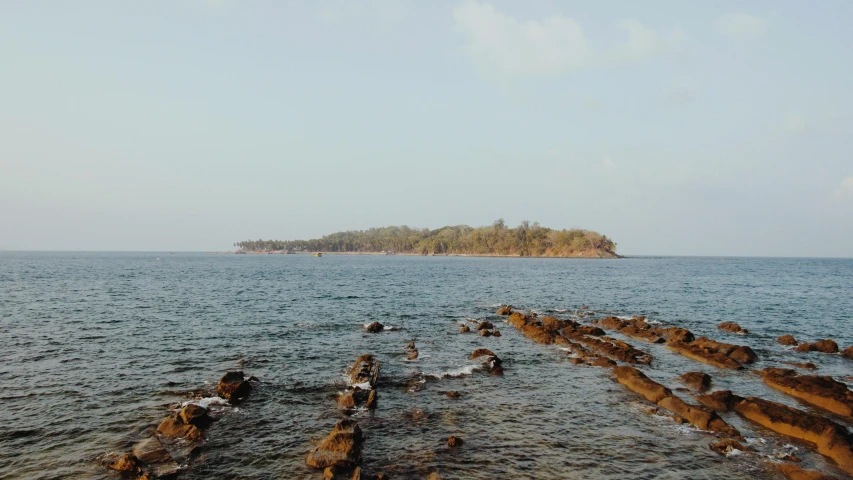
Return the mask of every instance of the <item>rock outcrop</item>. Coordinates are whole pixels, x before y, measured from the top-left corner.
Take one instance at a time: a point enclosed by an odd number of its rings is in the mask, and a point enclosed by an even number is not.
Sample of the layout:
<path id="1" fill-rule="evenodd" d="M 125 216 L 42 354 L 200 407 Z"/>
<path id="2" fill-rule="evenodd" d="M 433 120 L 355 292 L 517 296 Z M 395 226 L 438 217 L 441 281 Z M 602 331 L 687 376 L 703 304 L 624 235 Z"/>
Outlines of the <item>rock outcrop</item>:
<path id="1" fill-rule="evenodd" d="M 679 376 L 679 380 L 683 383 L 701 392 L 708 390 L 710 388 L 711 378 L 708 374 L 701 372 L 688 372 Z"/>
<path id="2" fill-rule="evenodd" d="M 252 385 L 245 377 L 242 371 L 229 371 L 219 381 L 216 392 L 219 397 L 235 402 L 245 399 L 252 392 Z"/>
<path id="3" fill-rule="evenodd" d="M 676 352 L 691 359 L 712 365 L 720 368 L 735 369 L 743 369 L 742 364 L 748 364 L 757 361 L 757 356 L 751 348 L 747 346 L 742 346 L 718 342 L 704 337 L 700 337 L 689 343 L 677 341 L 672 341 L 667 343 L 667 347 Z"/>
<path id="4" fill-rule="evenodd" d="M 323 469 L 330 467 L 341 469 L 355 469 L 362 461 L 362 449 L 364 442 L 364 436 L 361 429 L 355 421 L 346 419 L 337 423 L 330 434 L 319 443 L 309 454 L 306 459 L 306 464 L 314 468 Z"/>
<path id="5" fill-rule="evenodd" d="M 824 339 L 811 343 L 806 343 L 806 342 L 799 344 L 794 351 L 801 352 L 811 352 L 815 351 L 825 353 L 839 353 L 839 348 L 836 342 L 830 339 Z"/>
<path id="6" fill-rule="evenodd" d="M 727 331 L 732 333 L 744 335 L 748 334 L 748 330 L 744 329 L 736 323 L 732 322 L 723 322 L 718 324 L 717 328 L 721 330 Z"/>
<path id="7" fill-rule="evenodd" d="M 681 399 L 673 394 L 671 390 L 650 379 L 635 367 L 627 366 L 613 367 L 612 372 L 617 382 L 642 396 L 647 400 L 671 412 L 697 427 L 704 430 L 709 430 L 740 439 L 740 433 L 733 427 L 729 425 L 714 412 L 701 406 L 689 405 Z"/>
<path id="8" fill-rule="evenodd" d="M 800 375 L 793 369 L 768 368 L 756 371 L 767 385 L 809 403 L 839 415 L 853 419 L 853 394 L 844 383 L 839 382 L 828 376 Z"/>
<path id="9" fill-rule="evenodd" d="M 788 463 L 775 464 L 775 468 L 787 478 L 790 480 L 838 480 L 836 477 L 830 476 L 818 471 L 804 469 L 796 465 Z"/>
<path id="10" fill-rule="evenodd" d="M 384 325 L 378 322 L 379 321 L 374 321 L 365 327 L 366 331 L 372 333 L 376 333 L 380 332 L 384 330 Z"/>
<path id="11" fill-rule="evenodd" d="M 777 338 L 776 341 L 780 344 L 788 346 L 794 346 L 798 343 L 793 335 L 787 334 Z"/>

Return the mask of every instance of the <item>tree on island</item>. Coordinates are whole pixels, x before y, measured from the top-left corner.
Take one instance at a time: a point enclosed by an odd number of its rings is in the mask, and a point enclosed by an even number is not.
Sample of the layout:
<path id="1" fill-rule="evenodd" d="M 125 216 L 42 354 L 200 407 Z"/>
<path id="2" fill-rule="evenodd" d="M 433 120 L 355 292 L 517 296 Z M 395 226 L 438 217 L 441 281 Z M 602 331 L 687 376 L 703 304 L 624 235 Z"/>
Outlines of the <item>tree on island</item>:
<path id="1" fill-rule="evenodd" d="M 606 236 L 593 231 L 578 229 L 556 230 L 540 226 L 538 222 L 523 221 L 518 227 L 509 228 L 501 217 L 490 226 L 474 228 L 466 225 L 448 226 L 434 230 L 413 228 L 406 226 L 393 226 L 333 233 L 319 239 L 305 240 L 247 240 L 233 244 L 242 251 L 251 252 L 274 251 L 309 251 L 332 252 L 373 253 L 392 251 L 397 253 L 424 254 L 510 255 L 541 257 L 615 257 L 616 244 Z"/>

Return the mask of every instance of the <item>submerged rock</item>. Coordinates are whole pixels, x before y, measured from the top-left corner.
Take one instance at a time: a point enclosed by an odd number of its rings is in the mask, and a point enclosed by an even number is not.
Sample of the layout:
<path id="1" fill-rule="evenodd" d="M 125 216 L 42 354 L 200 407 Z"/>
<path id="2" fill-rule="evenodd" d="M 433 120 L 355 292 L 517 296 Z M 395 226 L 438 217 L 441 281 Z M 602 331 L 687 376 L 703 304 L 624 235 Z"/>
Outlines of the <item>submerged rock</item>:
<path id="1" fill-rule="evenodd" d="M 157 437 L 151 437 L 135 444 L 132 451 L 133 456 L 137 458 L 145 467 L 145 470 L 155 477 L 164 477 L 177 474 L 180 468 L 178 464 L 172 457 Z"/>
<path id="2" fill-rule="evenodd" d="M 781 336 L 776 339 L 777 342 L 783 345 L 790 346 L 794 346 L 798 343 L 793 335 L 787 334 L 782 336 Z"/>
<path id="3" fill-rule="evenodd" d="M 365 327 L 366 331 L 372 333 L 376 333 L 380 332 L 384 330 L 384 325 L 378 322 L 379 321 L 374 321 Z"/>
<path id="4" fill-rule="evenodd" d="M 462 395 L 457 391 L 447 391 L 449 392 L 445 392 L 444 395 L 449 398 L 458 398 Z"/>
<path id="5" fill-rule="evenodd" d="M 117 458 L 111 458 L 105 461 L 104 464 L 107 468 L 117 471 L 124 472 L 130 472 L 138 474 L 142 472 L 142 464 L 132 453 L 127 453 Z"/>
<path id="6" fill-rule="evenodd" d="M 477 325 L 476 329 L 479 330 L 488 329 L 492 329 L 495 327 L 494 326 L 491 322 L 487 321 L 482 321 Z"/>
<path id="7" fill-rule="evenodd" d="M 498 330 L 493 330 L 492 332 L 492 336 L 497 337 L 501 337 L 502 335 L 500 331 Z"/>
<path id="8" fill-rule="evenodd" d="M 246 398 L 250 393 L 252 389 L 252 385 L 246 380 L 242 371 L 228 371 L 220 380 L 217 387 L 217 395 L 227 400 L 236 401 Z"/>
<path id="9" fill-rule="evenodd" d="M 748 331 L 740 326 L 736 323 L 732 322 L 722 322 L 716 327 L 719 329 L 733 333 L 745 335 L 748 334 Z"/>
<path id="10" fill-rule="evenodd" d="M 730 453 L 735 450 L 738 450 L 744 452 L 752 450 L 739 442 L 732 439 L 727 438 L 708 445 L 710 449 L 722 455 L 726 455 Z"/>
<path id="11" fill-rule="evenodd" d="M 721 390 L 705 395 L 698 395 L 695 397 L 699 402 L 707 407 L 720 412 L 727 412 L 731 410 L 735 402 L 739 400 L 730 390 Z"/>
<path id="12" fill-rule="evenodd" d="M 452 448 L 459 447 L 463 445 L 464 441 L 460 438 L 458 438 L 454 436 L 449 436 L 447 440 L 447 445 Z"/>
<path id="13" fill-rule="evenodd" d="M 320 442 L 318 446 L 310 452 L 306 459 L 306 464 L 314 468 L 323 469 L 328 467 L 341 468 L 355 468 L 360 464 L 362 457 L 362 449 L 364 441 L 363 433 L 357 423 L 352 420 L 340 420 L 335 426 L 330 434 Z"/>
<path id="14" fill-rule="evenodd" d="M 796 465 L 788 463 L 782 463 L 780 464 L 774 464 L 777 470 L 791 480 L 838 480 L 836 477 L 830 476 L 818 471 L 804 469 Z"/>
<path id="15" fill-rule="evenodd" d="M 506 306 L 502 306 L 496 311 L 497 315 L 506 316 L 507 316 L 513 313 L 512 307 L 509 305 L 504 305 Z"/>
<path id="16" fill-rule="evenodd" d="M 465 325 L 461 325 L 460 328 L 459 332 L 462 333 L 469 333 L 471 330 L 469 326 Z"/>
<path id="17" fill-rule="evenodd" d="M 853 346 L 850 346 L 840 352 L 843 357 L 853 360 Z"/>
<path id="18" fill-rule="evenodd" d="M 844 383 L 839 382 L 828 376 L 800 375 L 793 369 L 768 368 L 756 371 L 767 385 L 811 404 L 845 417 L 853 418 L 853 394 Z"/>
<path id="19" fill-rule="evenodd" d="M 806 362 L 802 363 L 785 361 L 784 360 L 783 364 L 785 364 L 804 369 L 812 370 L 816 370 L 818 368 L 817 365 L 811 362 Z"/>
<path id="20" fill-rule="evenodd" d="M 407 359 L 409 360 L 413 360 L 417 359 L 419 355 L 419 351 L 416 349 L 412 349 L 407 352 Z"/>
<path id="21" fill-rule="evenodd" d="M 810 352 L 815 351 L 825 353 L 838 353 L 839 349 L 837 343 L 830 339 L 825 339 L 810 343 L 802 343 L 797 346 L 795 350 L 798 352 Z"/>
<path id="22" fill-rule="evenodd" d="M 480 336 L 487 337 L 492 336 L 492 332 L 491 330 L 487 330 L 483 329 L 485 330 L 479 330 L 478 335 Z"/>

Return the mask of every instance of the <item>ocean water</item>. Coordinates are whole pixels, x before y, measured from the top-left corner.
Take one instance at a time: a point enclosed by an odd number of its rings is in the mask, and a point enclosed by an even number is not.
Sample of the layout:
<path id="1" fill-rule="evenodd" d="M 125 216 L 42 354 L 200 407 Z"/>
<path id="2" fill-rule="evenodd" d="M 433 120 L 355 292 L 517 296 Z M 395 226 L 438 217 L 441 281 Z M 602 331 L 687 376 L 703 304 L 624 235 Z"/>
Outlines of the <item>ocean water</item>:
<path id="1" fill-rule="evenodd" d="M 354 415 L 366 435 L 363 472 L 385 472 L 392 478 L 420 478 L 437 469 L 445 479 L 780 478 L 765 465 L 784 452 L 795 452 L 805 466 L 845 476 L 809 447 L 727 414 L 723 417 L 742 431 L 757 452 L 724 458 L 707 448 L 714 435 L 643 411 L 643 401 L 610 379 L 605 369 L 572 365 L 559 347 L 534 344 L 493 314 L 500 303 L 567 318 L 582 305 L 601 315 L 645 315 L 651 321 L 682 326 L 717 340 L 750 345 L 761 358 L 756 367 L 779 366 L 781 361 L 813 361 L 819 373 L 850 381 L 853 362 L 837 355 L 797 353 L 774 342 L 777 336 L 791 332 L 798 340 L 835 339 L 842 348 L 853 344 L 853 259 L 633 258 L 610 260 L 372 256 L 234 255 L 143 253 L 4 253 L 0 260 L 0 479 L 118 479 L 98 464 L 103 453 L 128 451 L 135 442 L 150 436 L 171 405 L 212 388 L 226 370 L 239 369 L 261 381 L 247 401 L 235 407 L 219 406 L 206 442 L 178 478 L 319 479 L 323 474 L 305 466 L 305 454 L 345 415 L 333 398 L 345 385 L 343 373 L 359 354 L 374 353 L 382 363 L 378 410 Z M 741 395 L 756 395 L 811 411 L 808 406 L 766 387 L 750 371 L 725 371 L 684 358 L 660 346 L 627 340 L 655 357 L 646 375 L 674 389 L 681 386 L 675 377 L 690 370 L 710 373 L 714 389 L 729 388 Z M 482 373 L 467 356 L 478 347 L 490 348 L 504 360 L 504 376 Z M 498 338 L 457 333 L 466 318 L 491 319 L 504 335 Z M 739 337 L 716 329 L 721 321 L 735 321 L 752 333 Z M 369 335 L 361 327 L 374 320 L 399 329 Z M 420 359 L 407 362 L 404 346 L 414 340 L 420 351 Z M 450 434 L 465 439 L 462 448 L 449 449 L 444 441 Z M 460 399 L 447 399 L 441 391 L 461 391 Z M 676 392 L 689 401 L 689 392 Z"/>

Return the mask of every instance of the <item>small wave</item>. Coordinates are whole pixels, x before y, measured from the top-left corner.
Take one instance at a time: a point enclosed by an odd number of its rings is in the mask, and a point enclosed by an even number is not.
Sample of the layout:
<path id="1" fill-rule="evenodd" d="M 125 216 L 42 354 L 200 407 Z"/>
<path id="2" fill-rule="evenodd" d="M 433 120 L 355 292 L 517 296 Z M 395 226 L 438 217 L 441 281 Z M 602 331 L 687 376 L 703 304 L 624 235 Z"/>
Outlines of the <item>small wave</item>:
<path id="1" fill-rule="evenodd" d="M 450 378 L 454 378 L 463 376 L 472 375 L 474 371 L 479 369 L 482 367 L 479 365 L 468 365 L 459 368 L 435 374 L 431 373 L 424 374 L 424 377 L 437 379 Z"/>
<path id="2" fill-rule="evenodd" d="M 363 390 L 369 390 L 373 389 L 369 382 L 365 382 L 361 383 L 357 383 L 350 385 L 354 388 L 359 388 Z"/>
<path id="3" fill-rule="evenodd" d="M 220 406 L 225 406 L 229 405 L 229 401 L 217 396 L 212 397 L 205 397 L 200 399 L 187 401 L 182 403 L 180 407 L 184 407 L 190 404 L 198 405 L 206 409 L 210 409 L 213 405 Z"/>
<path id="4" fill-rule="evenodd" d="M 396 331 L 401 330 L 401 327 L 397 326 L 393 326 L 387 325 L 383 327 L 384 332 L 385 331 Z"/>
<path id="5" fill-rule="evenodd" d="M 552 311 L 556 313 L 566 313 L 570 310 L 566 309 L 554 309 L 550 311 Z"/>

